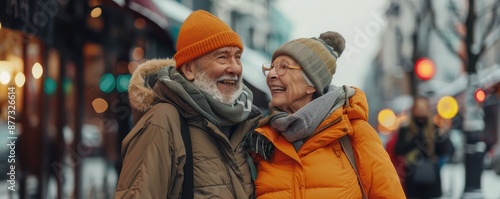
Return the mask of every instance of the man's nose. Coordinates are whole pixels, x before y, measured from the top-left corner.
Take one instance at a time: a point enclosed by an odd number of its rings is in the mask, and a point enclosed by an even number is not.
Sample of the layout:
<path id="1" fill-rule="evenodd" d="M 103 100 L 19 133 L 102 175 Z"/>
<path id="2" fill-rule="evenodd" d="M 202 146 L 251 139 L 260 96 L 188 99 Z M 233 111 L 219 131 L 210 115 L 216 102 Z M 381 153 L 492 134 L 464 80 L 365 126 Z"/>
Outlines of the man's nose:
<path id="1" fill-rule="evenodd" d="M 226 72 L 229 73 L 237 74 L 238 75 L 242 73 L 242 66 L 240 60 L 233 56 L 230 60 L 227 69 L 226 67 Z"/>

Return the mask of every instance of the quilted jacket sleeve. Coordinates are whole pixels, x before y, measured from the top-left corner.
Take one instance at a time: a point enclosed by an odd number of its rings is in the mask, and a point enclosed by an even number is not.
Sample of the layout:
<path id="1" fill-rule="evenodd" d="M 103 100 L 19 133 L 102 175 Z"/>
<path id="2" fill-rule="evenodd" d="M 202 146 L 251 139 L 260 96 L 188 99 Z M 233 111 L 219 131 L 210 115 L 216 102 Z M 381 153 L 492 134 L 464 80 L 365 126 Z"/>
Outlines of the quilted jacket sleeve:
<path id="1" fill-rule="evenodd" d="M 354 150 L 356 154 L 356 159 L 358 166 L 359 174 L 364 188 L 367 194 L 368 198 L 380 198 L 395 199 L 406 198 L 397 174 L 388 154 L 385 150 L 377 133 L 365 120 L 352 120 L 353 132 L 353 136 L 354 138 L 352 142 Z"/>
<path id="2" fill-rule="evenodd" d="M 167 113 L 171 113 L 168 115 L 175 115 L 175 108 L 156 105 L 165 107 L 154 107 L 147 112 L 154 112 L 145 114 L 134 128 L 124 140 L 122 145 L 123 165 L 119 178 L 115 195 L 115 198 L 170 198 L 179 196 L 182 182 L 174 182 L 179 175 L 178 170 L 179 159 L 176 152 L 176 143 L 171 136 L 171 131 L 180 131 L 179 121 L 175 121 L 179 117 L 168 117 Z M 146 119 L 144 117 L 150 117 Z"/>

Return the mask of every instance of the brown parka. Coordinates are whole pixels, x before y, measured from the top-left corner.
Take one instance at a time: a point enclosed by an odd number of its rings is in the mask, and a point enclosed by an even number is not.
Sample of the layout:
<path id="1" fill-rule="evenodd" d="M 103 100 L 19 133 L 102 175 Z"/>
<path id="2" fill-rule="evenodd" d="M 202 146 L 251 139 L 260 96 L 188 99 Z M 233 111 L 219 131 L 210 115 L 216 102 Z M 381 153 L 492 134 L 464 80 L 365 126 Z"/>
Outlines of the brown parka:
<path id="1" fill-rule="evenodd" d="M 187 118 L 192 144 L 194 171 L 194 198 L 249 198 L 253 196 L 253 187 L 248 159 L 244 142 L 245 135 L 255 127 L 261 111 L 253 111 L 247 120 L 233 127 L 232 134 L 229 139 L 213 124 L 198 113 L 167 86 L 159 80 L 152 89 L 148 84 L 152 84 L 148 77 L 154 76 L 162 67 L 175 66 L 174 60 L 163 59 L 165 60 L 151 60 L 141 65 L 134 73 L 130 83 L 129 92 L 131 104 L 134 114 L 134 127 L 123 141 L 122 146 L 123 165 L 117 186 L 115 198 L 180 198 L 184 176 L 183 168 L 186 158 L 184 144 L 181 135 L 181 131 L 178 107 L 182 116 Z"/>

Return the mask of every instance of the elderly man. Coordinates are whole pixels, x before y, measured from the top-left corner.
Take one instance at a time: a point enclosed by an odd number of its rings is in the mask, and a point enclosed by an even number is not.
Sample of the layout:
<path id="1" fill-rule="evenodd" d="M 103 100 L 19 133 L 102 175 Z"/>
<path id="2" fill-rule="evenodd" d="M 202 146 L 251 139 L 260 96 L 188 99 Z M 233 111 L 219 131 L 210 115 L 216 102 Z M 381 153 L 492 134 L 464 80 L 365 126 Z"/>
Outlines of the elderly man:
<path id="1" fill-rule="evenodd" d="M 130 100 L 133 110 L 134 127 L 122 143 L 123 166 L 114 198 L 252 198 L 253 190 L 250 168 L 243 140 L 245 136 L 255 125 L 261 114 L 258 108 L 252 104 L 252 92 L 242 83 L 242 65 L 240 59 L 243 49 L 242 43 L 238 35 L 219 19 L 205 11 L 194 11 L 185 21 L 181 27 L 177 42 L 177 52 L 174 56 L 175 61 L 170 59 L 158 60 L 151 60 L 141 65 L 134 73 L 130 83 L 129 92 Z M 188 125 L 182 125 L 183 120 Z M 183 138 L 183 133 L 189 135 Z"/>

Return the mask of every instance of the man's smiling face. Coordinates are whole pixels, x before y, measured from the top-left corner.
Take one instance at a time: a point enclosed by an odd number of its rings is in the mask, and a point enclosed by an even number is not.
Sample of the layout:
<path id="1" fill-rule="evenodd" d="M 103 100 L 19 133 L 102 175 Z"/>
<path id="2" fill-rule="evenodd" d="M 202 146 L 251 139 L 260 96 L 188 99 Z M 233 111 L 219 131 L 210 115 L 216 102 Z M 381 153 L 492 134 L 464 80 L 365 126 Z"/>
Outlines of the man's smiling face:
<path id="1" fill-rule="evenodd" d="M 194 61 L 194 79 L 193 83 L 202 90 L 213 96 L 217 99 L 225 103 L 233 103 L 242 92 L 243 85 L 241 76 L 242 74 L 242 65 L 240 60 L 242 52 L 242 50 L 236 47 L 223 47 L 202 56 Z"/>

